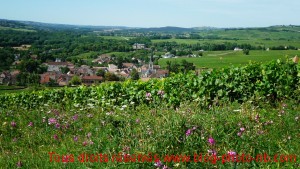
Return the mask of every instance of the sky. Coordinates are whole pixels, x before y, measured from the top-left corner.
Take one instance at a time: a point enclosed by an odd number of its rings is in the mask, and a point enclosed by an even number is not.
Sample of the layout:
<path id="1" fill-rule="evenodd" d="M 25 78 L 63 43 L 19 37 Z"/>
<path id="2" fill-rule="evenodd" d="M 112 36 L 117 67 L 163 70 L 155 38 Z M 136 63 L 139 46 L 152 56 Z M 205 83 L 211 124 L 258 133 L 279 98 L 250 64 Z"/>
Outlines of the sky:
<path id="1" fill-rule="evenodd" d="M 113 26 L 146 27 L 161 27 L 168 26 L 187 27 L 185 28 L 206 26 L 227 28 L 236 27 L 262 27 L 276 25 L 300 25 L 300 0 L 0 0 L 0 19 L 32 21 L 51 23 L 69 24 L 80 25 Z"/>

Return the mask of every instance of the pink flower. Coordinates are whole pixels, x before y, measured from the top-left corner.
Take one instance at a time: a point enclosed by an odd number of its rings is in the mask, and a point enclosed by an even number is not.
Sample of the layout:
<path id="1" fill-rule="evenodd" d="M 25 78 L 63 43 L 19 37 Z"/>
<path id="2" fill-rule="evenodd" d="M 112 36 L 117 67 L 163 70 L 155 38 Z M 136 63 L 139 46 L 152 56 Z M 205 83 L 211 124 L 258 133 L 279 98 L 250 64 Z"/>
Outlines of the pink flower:
<path id="1" fill-rule="evenodd" d="M 22 167 L 22 165 L 23 165 L 21 161 L 18 161 L 16 165 L 18 166 L 16 167 Z"/>
<path id="2" fill-rule="evenodd" d="M 146 93 L 146 100 L 150 100 L 151 98 L 151 93 Z"/>
<path id="3" fill-rule="evenodd" d="M 139 124 L 140 123 L 140 119 L 136 119 L 136 123 Z"/>
<path id="4" fill-rule="evenodd" d="M 188 136 L 192 134 L 192 130 L 190 129 L 189 128 L 186 132 L 186 136 Z"/>
<path id="5" fill-rule="evenodd" d="M 78 115 L 77 114 L 73 116 L 72 118 L 75 122 L 78 118 Z"/>
<path id="6" fill-rule="evenodd" d="M 56 123 L 55 126 L 56 128 L 60 128 L 60 124 L 58 123 Z"/>
<path id="7" fill-rule="evenodd" d="M 195 125 L 192 129 L 193 131 L 197 129 L 197 127 Z"/>
<path id="8" fill-rule="evenodd" d="M 29 122 L 28 126 L 31 127 L 33 126 L 33 122 Z"/>
<path id="9" fill-rule="evenodd" d="M 86 146 L 87 144 L 87 142 L 85 140 L 83 143 L 83 146 Z"/>
<path id="10" fill-rule="evenodd" d="M 235 152 L 230 150 L 230 151 L 227 152 L 229 156 L 236 156 L 238 154 Z"/>
<path id="11" fill-rule="evenodd" d="M 54 136 L 53 134 L 53 138 L 56 140 L 58 140 L 58 135 L 56 133 Z"/>
<path id="12" fill-rule="evenodd" d="M 87 138 L 90 138 L 92 134 L 90 132 L 87 134 Z"/>
<path id="13" fill-rule="evenodd" d="M 76 142 L 78 141 L 78 136 L 74 136 L 73 140 Z"/>
<path id="14" fill-rule="evenodd" d="M 51 125 L 52 124 L 56 124 L 57 122 L 55 118 L 49 118 L 48 120 L 48 124 Z"/>
<path id="15" fill-rule="evenodd" d="M 164 95 L 164 91 L 163 90 L 159 90 L 158 92 L 158 96 L 159 95 L 163 96 Z"/>
<path id="16" fill-rule="evenodd" d="M 238 132 L 237 135 L 240 136 L 242 135 L 242 132 Z"/>
<path id="17" fill-rule="evenodd" d="M 245 130 L 245 128 L 243 127 L 239 129 L 241 130 L 239 131 L 244 132 Z"/>
<path id="18" fill-rule="evenodd" d="M 208 140 L 208 142 L 212 145 L 216 144 L 215 143 L 215 141 L 211 136 Z"/>
<path id="19" fill-rule="evenodd" d="M 160 162 L 162 161 L 158 161 L 154 163 L 155 168 L 156 167 L 160 167 L 164 165 Z"/>
<path id="20" fill-rule="evenodd" d="M 216 150 L 212 149 L 213 150 L 208 150 L 208 153 L 212 155 L 216 156 L 217 154 Z"/>
<path id="21" fill-rule="evenodd" d="M 12 121 L 11 124 L 12 127 L 16 127 L 16 122 Z"/>

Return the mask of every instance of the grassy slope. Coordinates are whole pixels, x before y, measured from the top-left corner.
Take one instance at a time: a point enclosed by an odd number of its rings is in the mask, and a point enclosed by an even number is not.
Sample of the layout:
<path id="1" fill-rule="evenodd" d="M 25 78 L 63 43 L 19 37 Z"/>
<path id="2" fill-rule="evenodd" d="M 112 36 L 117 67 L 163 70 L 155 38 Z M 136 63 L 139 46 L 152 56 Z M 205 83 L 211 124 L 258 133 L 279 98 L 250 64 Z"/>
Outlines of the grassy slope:
<path id="1" fill-rule="evenodd" d="M 285 50 L 283 51 L 250 51 L 250 55 L 244 55 L 243 52 L 222 51 L 210 52 L 204 52 L 204 56 L 200 58 L 179 58 L 165 59 L 161 59 L 160 58 L 159 63 L 162 67 L 166 67 L 166 63 L 168 60 L 171 61 L 175 61 L 179 62 L 184 59 L 195 64 L 198 68 L 204 67 L 211 68 L 216 68 L 227 67 L 231 65 L 237 66 L 239 65 L 243 65 L 247 64 L 251 59 L 251 61 L 260 62 L 266 62 L 277 59 L 282 58 L 287 58 L 285 57 L 291 58 L 295 56 L 296 55 L 300 56 L 300 51 L 290 50 Z"/>
<path id="2" fill-rule="evenodd" d="M 268 102 L 264 105 L 254 106 L 248 103 L 242 105 L 233 103 L 217 107 L 213 107 L 209 110 L 200 110 L 192 103 L 183 104 L 179 109 L 175 110 L 163 106 L 152 108 L 145 106 L 140 106 L 134 109 L 129 107 L 124 110 L 116 109 L 105 109 L 97 107 L 85 106 L 69 110 L 61 110 L 60 105 L 51 105 L 38 110 L 23 110 L 15 107 L 5 113 L 0 113 L 1 125 L 0 132 L 6 136 L 0 135 L 0 166 L 7 168 L 15 168 L 20 160 L 24 168 L 125 168 L 154 168 L 154 162 L 140 162 L 126 163 L 122 162 L 94 163 L 90 162 L 80 163 L 77 158 L 81 153 L 95 154 L 102 153 L 111 156 L 118 153 L 139 154 L 154 153 L 162 162 L 172 168 L 228 168 L 233 167 L 235 163 L 229 163 L 222 164 L 222 155 L 231 150 L 241 154 L 248 154 L 254 157 L 259 154 L 266 153 L 273 158 L 274 154 L 293 155 L 300 155 L 299 132 L 299 122 L 295 118 L 300 116 L 300 105 L 292 102 L 278 103 L 278 107 L 269 107 Z M 194 153 L 203 155 L 212 149 L 216 150 L 219 160 L 215 165 L 213 161 L 197 163 L 191 162 L 164 162 L 164 155 L 179 154 L 190 155 L 192 162 Z M 298 166 L 294 162 L 270 163 L 252 161 L 251 163 L 237 163 L 237 167 L 242 168 L 256 167 L 261 168 L 281 168 L 286 167 L 290 168 Z M 54 152 L 60 155 L 69 154 L 74 154 L 74 163 L 50 162 L 49 152 Z M 59 129 L 48 122 L 48 118 L 55 118 L 60 125 Z M 208 137 L 213 137 L 216 142 L 212 147 L 208 142 Z M 190 135 L 186 136 L 186 130 L 196 127 Z M 241 136 L 237 135 L 242 127 L 246 129 Z M 16 127 L 11 126 L 12 121 L 16 122 Z M 33 127 L 28 126 L 29 122 L 33 122 Z M 73 116 L 78 114 L 78 120 Z M 74 140 L 75 136 L 79 140 Z"/>

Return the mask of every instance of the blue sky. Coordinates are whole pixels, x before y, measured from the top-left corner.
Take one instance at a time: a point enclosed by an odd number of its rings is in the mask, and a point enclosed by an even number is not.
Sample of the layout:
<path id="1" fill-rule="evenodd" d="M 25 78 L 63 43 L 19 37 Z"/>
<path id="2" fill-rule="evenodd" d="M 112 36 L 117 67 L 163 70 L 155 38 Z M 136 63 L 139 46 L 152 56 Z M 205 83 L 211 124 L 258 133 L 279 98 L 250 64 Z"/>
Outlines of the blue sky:
<path id="1" fill-rule="evenodd" d="M 192 27 L 204 26 L 223 27 L 261 27 L 275 25 L 300 25 L 300 0 L 0 0 L 0 18 L 4 19 L 23 20 L 51 23 L 76 24 L 81 25 L 95 25 L 118 26 L 145 27 L 156 27 L 169 26 Z"/>

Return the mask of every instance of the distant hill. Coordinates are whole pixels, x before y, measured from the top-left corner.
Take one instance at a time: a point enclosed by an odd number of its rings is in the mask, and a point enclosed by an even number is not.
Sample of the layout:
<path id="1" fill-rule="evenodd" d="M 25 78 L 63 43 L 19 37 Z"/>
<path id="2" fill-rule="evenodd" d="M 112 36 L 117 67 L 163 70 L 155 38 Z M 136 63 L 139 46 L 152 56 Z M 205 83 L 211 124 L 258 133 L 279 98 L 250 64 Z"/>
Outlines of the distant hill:
<path id="1" fill-rule="evenodd" d="M 98 26 L 80 25 L 76 25 L 60 24 L 44 23 L 40 22 L 26 21 L 20 21 L 12 20 L 0 19 L 0 27 L 7 28 L 20 29 L 39 30 L 70 30 L 89 31 L 97 31 L 112 30 L 129 29 L 128 27 L 122 26 Z"/>
<path id="2" fill-rule="evenodd" d="M 9 29 L 13 30 L 28 31 L 47 30 L 50 31 L 61 30 L 84 31 L 88 32 L 99 31 L 112 31 L 119 30 L 127 32 L 148 32 L 167 33 L 165 32 L 172 33 L 197 32 L 205 31 L 218 30 L 228 30 L 232 31 L 239 30 L 239 31 L 244 30 L 252 30 L 272 32 L 284 31 L 289 32 L 300 32 L 300 26 L 292 25 L 279 25 L 267 27 L 251 28 L 222 28 L 208 27 L 208 26 L 188 28 L 169 26 L 163 27 L 137 28 L 122 26 L 102 26 L 80 25 L 57 24 L 50 23 L 46 23 L 30 21 L 20 21 L 12 20 L 0 19 L 0 29 L 5 30 Z"/>

